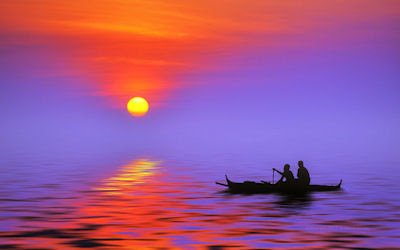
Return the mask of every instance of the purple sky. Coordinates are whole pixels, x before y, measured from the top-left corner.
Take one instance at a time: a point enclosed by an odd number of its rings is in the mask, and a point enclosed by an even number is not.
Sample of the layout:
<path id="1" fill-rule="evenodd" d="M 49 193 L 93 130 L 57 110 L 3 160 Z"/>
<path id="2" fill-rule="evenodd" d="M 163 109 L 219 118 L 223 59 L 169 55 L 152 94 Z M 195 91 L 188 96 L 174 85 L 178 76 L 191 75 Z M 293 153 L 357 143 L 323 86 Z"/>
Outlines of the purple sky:
<path id="1" fill-rule="evenodd" d="M 244 38 L 239 45 L 213 44 L 212 48 L 193 55 L 196 60 L 219 66 L 201 67 L 180 71 L 174 70 L 174 74 L 161 73 L 166 76 L 166 95 L 159 98 L 163 91 L 159 89 L 153 100 L 148 98 L 151 110 L 145 117 L 134 118 L 120 105 L 114 105 L 114 96 L 99 93 L 100 83 L 95 80 L 107 76 L 82 73 L 71 66 L 69 54 L 79 55 L 74 46 L 58 46 L 58 40 L 39 33 L 20 31 L 11 34 L 5 27 L 1 35 L 4 39 L 0 47 L 0 110 L 3 118 L 0 127 L 0 144 L 2 157 L 21 154 L 36 154 L 49 152 L 96 153 L 106 151 L 132 151 L 151 154 L 158 151 L 181 155 L 184 151 L 241 153 L 246 154 L 265 154 L 280 158 L 286 153 L 306 157 L 314 155 L 370 157 L 377 160 L 396 160 L 400 147 L 400 53 L 399 15 L 390 12 L 385 19 L 354 19 L 352 23 L 347 23 L 336 16 L 326 24 L 322 17 L 312 32 L 263 35 L 241 31 Z M 383 14 L 393 2 L 385 2 L 387 9 L 375 11 Z M 190 58 L 190 54 L 178 58 Z"/>

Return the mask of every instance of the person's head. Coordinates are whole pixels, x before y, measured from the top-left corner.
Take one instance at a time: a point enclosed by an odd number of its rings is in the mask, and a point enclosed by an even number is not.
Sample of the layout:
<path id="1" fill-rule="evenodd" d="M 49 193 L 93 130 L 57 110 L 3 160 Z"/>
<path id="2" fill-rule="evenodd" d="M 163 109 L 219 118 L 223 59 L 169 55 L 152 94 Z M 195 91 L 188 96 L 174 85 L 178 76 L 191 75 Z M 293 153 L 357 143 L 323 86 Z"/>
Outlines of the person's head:
<path id="1" fill-rule="evenodd" d="M 290 169 L 290 165 L 289 164 L 285 164 L 284 167 L 284 171 L 288 171 Z"/>
<path id="2" fill-rule="evenodd" d="M 303 163 L 304 162 L 300 160 L 299 162 L 298 160 L 298 166 L 300 167 L 304 167 Z"/>

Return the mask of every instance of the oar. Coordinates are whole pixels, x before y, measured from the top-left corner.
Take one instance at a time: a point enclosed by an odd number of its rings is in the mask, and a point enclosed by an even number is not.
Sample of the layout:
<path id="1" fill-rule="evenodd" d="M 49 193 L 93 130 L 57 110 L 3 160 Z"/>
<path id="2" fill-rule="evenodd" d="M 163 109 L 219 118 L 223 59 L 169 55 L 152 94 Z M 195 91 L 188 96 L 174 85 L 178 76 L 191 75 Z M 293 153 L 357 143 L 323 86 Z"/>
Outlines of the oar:
<path id="1" fill-rule="evenodd" d="M 273 179 L 272 184 L 274 184 L 274 172 L 275 172 L 273 168 Z"/>

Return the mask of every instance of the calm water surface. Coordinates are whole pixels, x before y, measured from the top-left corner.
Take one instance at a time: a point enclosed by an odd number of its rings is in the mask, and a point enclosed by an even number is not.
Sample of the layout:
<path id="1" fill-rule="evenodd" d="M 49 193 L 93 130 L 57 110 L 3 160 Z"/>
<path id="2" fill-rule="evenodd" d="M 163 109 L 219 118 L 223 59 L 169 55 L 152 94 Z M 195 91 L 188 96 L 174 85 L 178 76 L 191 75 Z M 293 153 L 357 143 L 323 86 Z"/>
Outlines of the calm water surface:
<path id="1" fill-rule="evenodd" d="M 338 192 L 316 193 L 301 197 L 292 197 L 272 194 L 264 195 L 233 195 L 223 192 L 224 187 L 215 185 L 214 181 L 222 181 L 225 173 L 229 174 L 233 180 L 272 180 L 271 167 L 282 167 L 281 162 L 267 162 L 259 160 L 235 161 L 227 156 L 196 159 L 192 157 L 177 159 L 162 159 L 158 157 L 140 156 L 124 161 L 96 162 L 86 163 L 62 161 L 48 162 L 42 159 L 26 161 L 22 159 L 2 163 L 0 175 L 1 188 L 0 199 L 0 248 L 11 249 L 77 249 L 91 247 L 101 249 L 267 249 L 344 248 L 400 248 L 400 211 L 399 172 L 394 165 L 393 170 L 365 170 L 365 165 L 353 161 L 339 168 L 330 161 L 305 161 L 312 175 L 312 182 L 318 184 L 334 184 L 343 178 L 343 190 Z M 298 168 L 292 167 L 293 173 Z"/>

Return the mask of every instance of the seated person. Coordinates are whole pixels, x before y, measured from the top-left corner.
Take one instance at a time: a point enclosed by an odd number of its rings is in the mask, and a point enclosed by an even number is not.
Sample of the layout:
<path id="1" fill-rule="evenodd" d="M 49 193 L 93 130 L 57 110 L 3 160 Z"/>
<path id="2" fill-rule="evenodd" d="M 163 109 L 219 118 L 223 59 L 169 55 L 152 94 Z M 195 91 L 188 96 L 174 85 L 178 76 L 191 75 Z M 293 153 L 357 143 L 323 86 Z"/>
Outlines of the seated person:
<path id="1" fill-rule="evenodd" d="M 298 166 L 297 179 L 298 177 L 297 182 L 303 185 L 304 185 L 308 186 L 310 182 L 310 176 L 308 170 L 304 167 L 303 162 L 304 161 L 300 161 L 298 162 Z"/>
<path id="2" fill-rule="evenodd" d="M 285 164 L 284 167 L 284 171 L 283 173 L 274 168 L 272 169 L 275 171 L 282 175 L 282 176 L 278 182 L 276 183 L 293 183 L 295 179 L 293 174 L 290 170 L 290 166 L 289 164 Z M 285 182 L 283 182 L 283 180 L 285 177 Z"/>

